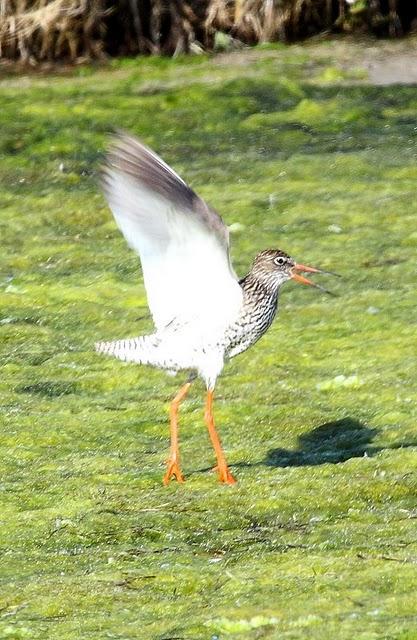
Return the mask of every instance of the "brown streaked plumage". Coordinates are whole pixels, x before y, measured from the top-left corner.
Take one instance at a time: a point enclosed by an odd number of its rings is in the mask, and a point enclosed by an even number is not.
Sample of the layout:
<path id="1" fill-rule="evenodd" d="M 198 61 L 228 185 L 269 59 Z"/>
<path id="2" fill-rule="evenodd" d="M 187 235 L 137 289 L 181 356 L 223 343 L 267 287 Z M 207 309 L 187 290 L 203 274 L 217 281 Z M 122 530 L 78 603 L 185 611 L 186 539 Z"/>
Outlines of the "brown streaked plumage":
<path id="1" fill-rule="evenodd" d="M 171 446 L 164 481 L 167 485 L 172 476 L 182 483 L 178 443 L 178 406 L 188 392 L 193 376 L 200 375 L 206 383 L 207 393 L 205 419 L 217 459 L 217 469 L 220 481 L 229 484 L 236 482 L 228 467 L 214 424 L 212 408 L 215 383 L 226 361 L 244 351 L 258 340 L 270 326 L 276 314 L 280 287 L 286 280 L 293 279 L 326 290 L 302 276 L 300 272 L 327 273 L 297 263 L 285 253 L 277 249 L 264 250 L 257 255 L 249 273 L 238 282 L 231 265 L 229 255 L 229 233 L 220 216 L 201 199 L 172 169 L 147 147 L 131 136 L 121 133 L 114 137 L 102 171 L 102 186 L 115 218 L 128 243 L 140 256 L 149 305 L 155 324 L 155 333 L 130 339 L 96 343 L 98 351 L 126 361 L 152 365 L 167 370 L 191 370 L 192 376 L 170 404 Z"/>

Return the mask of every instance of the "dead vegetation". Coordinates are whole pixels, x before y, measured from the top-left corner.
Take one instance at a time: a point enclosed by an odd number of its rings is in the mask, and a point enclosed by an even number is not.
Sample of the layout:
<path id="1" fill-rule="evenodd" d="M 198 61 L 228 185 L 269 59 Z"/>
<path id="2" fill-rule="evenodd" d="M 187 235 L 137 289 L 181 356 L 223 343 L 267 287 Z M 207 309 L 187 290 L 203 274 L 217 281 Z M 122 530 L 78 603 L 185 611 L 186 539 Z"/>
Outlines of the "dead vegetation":
<path id="1" fill-rule="evenodd" d="M 73 61 L 80 57 L 96 58 L 102 55 L 105 45 L 105 16 L 109 13 L 104 7 L 104 0 L 34 0 L 1 0 L 0 9 L 0 56 L 6 58 L 19 58 L 26 62 L 33 63 L 40 60 L 52 60 L 68 58 Z"/>
<path id="2" fill-rule="evenodd" d="M 396 0 L 284 0 L 113 0 L 0 0 L 0 57 L 35 64 L 40 61 L 95 59 L 107 55 L 161 54 L 174 55 L 198 48 L 213 49 L 216 32 L 226 33 L 232 38 L 248 44 L 275 41 L 285 42 L 308 37 L 321 32 L 344 31 L 371 32 L 378 36 L 398 37 L 414 29 L 417 18 L 417 5 Z"/>

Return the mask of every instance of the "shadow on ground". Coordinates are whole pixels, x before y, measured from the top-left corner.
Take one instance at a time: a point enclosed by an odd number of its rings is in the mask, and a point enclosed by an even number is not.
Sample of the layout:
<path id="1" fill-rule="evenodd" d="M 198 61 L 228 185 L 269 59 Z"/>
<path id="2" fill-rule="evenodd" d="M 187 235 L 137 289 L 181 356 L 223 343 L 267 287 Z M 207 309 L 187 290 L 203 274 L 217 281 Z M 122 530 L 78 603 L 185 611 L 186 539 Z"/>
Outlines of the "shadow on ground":
<path id="1" fill-rule="evenodd" d="M 356 419 L 349 417 L 323 424 L 300 436 L 298 448 L 292 450 L 279 448 L 270 450 L 263 462 L 266 466 L 279 467 L 318 465 L 327 463 L 334 464 L 347 461 L 352 458 L 367 456 L 371 457 L 384 449 L 397 449 L 403 447 L 416 446 L 417 442 L 411 443 L 396 443 L 387 447 L 373 446 L 372 442 L 377 433 L 376 429 L 368 427 Z"/>
<path id="2" fill-rule="evenodd" d="M 417 441 L 398 442 L 385 446 L 378 446 L 372 445 L 373 438 L 378 434 L 378 430 L 367 426 L 355 418 L 347 417 L 323 424 L 300 436 L 298 440 L 298 447 L 294 449 L 277 448 L 269 450 L 264 460 L 252 463 L 244 462 L 238 462 L 230 464 L 230 468 L 254 467 L 259 465 L 280 468 L 302 466 L 312 466 L 324 464 L 335 464 L 344 462 L 352 458 L 356 458 L 365 456 L 372 457 L 382 451 L 413 447 L 417 447 Z M 199 469 L 199 472 L 207 472 L 209 468 Z"/>

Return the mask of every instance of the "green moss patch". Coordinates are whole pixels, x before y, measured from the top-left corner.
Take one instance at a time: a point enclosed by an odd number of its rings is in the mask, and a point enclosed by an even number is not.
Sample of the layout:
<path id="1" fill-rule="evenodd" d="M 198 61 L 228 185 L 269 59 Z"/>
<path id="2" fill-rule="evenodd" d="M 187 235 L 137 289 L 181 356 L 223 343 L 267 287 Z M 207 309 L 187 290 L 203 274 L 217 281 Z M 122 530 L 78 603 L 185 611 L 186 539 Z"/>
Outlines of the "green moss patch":
<path id="1" fill-rule="evenodd" d="M 4 132 L 0 141 L 0 331 L 2 443 L 0 449 L 0 638 L 64 640 L 108 638 L 223 640 L 227 638 L 411 640 L 416 629 L 415 566 L 417 554 L 415 530 L 417 475 L 415 320 L 416 175 L 415 86 L 372 87 L 356 72 L 341 71 L 335 51 L 325 43 L 306 47 L 268 47 L 212 58 L 126 60 L 49 77 L 6 78 L 0 82 L 0 107 Z M 260 343 L 227 366 L 216 390 L 215 415 L 231 467 L 239 482 L 236 487 L 219 486 L 211 469 L 215 462 L 203 421 L 203 385 L 197 381 L 181 411 L 181 449 L 186 485 L 161 486 L 168 445 L 167 407 L 183 378 L 101 357 L 94 352 L 94 341 L 145 334 L 151 327 L 138 261 L 120 236 L 98 187 L 97 172 L 110 130 L 124 126 L 156 149 L 232 224 L 232 256 L 238 274 L 244 275 L 258 249 L 279 246 L 300 261 L 341 273 L 342 279 L 320 278 L 339 296 L 334 298 L 289 283 L 282 292 L 278 319 Z"/>

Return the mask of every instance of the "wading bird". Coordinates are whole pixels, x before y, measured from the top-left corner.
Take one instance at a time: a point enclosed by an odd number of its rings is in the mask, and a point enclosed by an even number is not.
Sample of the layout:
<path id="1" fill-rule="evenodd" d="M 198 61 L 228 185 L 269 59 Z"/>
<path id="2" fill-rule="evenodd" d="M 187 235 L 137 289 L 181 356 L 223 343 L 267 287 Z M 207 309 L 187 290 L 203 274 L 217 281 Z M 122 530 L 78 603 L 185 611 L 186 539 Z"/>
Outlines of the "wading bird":
<path id="1" fill-rule="evenodd" d="M 178 446 L 178 408 L 197 374 L 204 380 L 207 392 L 204 417 L 216 455 L 219 481 L 233 485 L 235 481 L 228 467 L 214 423 L 212 408 L 216 381 L 226 361 L 248 349 L 266 332 L 275 317 L 280 286 L 290 279 L 326 290 L 303 276 L 299 272 L 330 273 L 297 263 L 280 249 L 269 249 L 257 254 L 249 273 L 239 282 L 230 263 L 228 230 L 219 215 L 210 207 L 156 154 L 132 136 L 121 133 L 113 137 L 102 171 L 102 187 L 116 221 L 128 243 L 140 256 L 148 303 L 156 329 L 149 335 L 95 344 L 97 351 L 130 362 L 152 365 L 167 370 L 189 370 L 192 374 L 172 401 L 170 407 L 170 452 L 163 481 L 167 485 L 172 477 L 183 483 Z"/>

